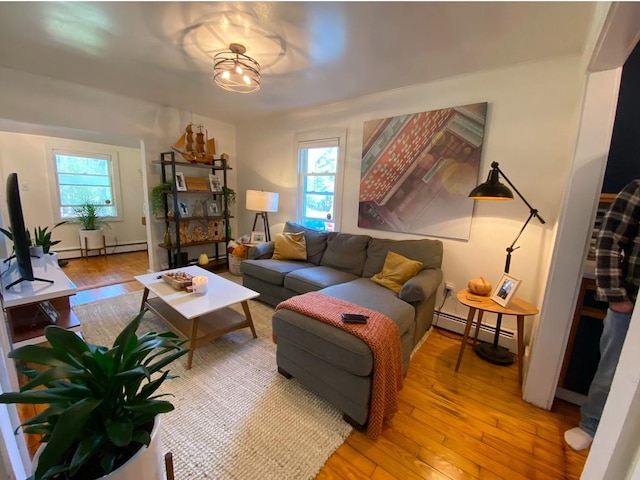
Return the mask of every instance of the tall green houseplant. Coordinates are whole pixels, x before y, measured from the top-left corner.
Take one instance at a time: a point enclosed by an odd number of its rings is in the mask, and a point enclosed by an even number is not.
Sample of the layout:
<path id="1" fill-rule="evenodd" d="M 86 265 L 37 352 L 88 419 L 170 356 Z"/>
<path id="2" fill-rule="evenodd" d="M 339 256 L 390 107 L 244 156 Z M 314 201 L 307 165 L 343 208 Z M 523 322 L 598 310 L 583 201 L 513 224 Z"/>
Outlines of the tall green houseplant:
<path id="1" fill-rule="evenodd" d="M 46 326 L 45 335 L 50 347 L 31 345 L 21 347 L 11 352 L 8 356 L 18 361 L 48 367 L 43 371 L 24 369 L 30 381 L 17 392 L 0 394 L 0 403 L 48 404 L 47 409 L 23 423 L 24 432 L 43 435 L 44 448 L 39 455 L 35 472 L 29 480 L 94 480 L 112 472 L 125 463 L 144 445 L 149 445 L 151 431 L 156 415 L 174 410 L 173 405 L 155 393 L 165 380 L 171 377 L 165 367 L 186 353 L 181 340 L 173 333 L 147 333 L 136 336 L 143 311 L 123 329 L 110 348 L 87 343 L 73 332 L 56 326 Z"/>
<path id="2" fill-rule="evenodd" d="M 108 224 L 100 214 L 100 205 L 91 201 L 87 201 L 73 209 L 77 222 L 80 223 L 82 230 L 97 230 L 103 226 L 108 226 Z"/>

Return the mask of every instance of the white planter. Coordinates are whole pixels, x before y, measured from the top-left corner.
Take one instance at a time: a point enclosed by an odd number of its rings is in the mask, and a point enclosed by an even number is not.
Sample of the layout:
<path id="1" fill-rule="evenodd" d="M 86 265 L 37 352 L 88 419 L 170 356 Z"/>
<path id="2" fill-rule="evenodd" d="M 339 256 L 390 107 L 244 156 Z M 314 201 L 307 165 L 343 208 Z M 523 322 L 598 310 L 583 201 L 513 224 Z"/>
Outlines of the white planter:
<path id="1" fill-rule="evenodd" d="M 40 258 L 44 255 L 43 251 L 43 247 L 40 245 L 36 245 L 38 246 L 30 246 L 29 249 L 30 256 Z"/>
<path id="2" fill-rule="evenodd" d="M 164 457 L 161 451 L 162 447 L 160 421 L 160 416 L 156 416 L 149 446 L 141 449 L 123 465 L 116 470 L 96 480 L 165 480 L 165 476 Z M 42 445 L 35 454 L 32 468 L 34 472 L 37 464 L 37 460 L 44 445 Z"/>
<path id="3" fill-rule="evenodd" d="M 92 230 L 82 230 L 82 228 L 79 232 L 81 248 L 90 250 L 93 249 L 100 249 L 104 248 L 104 234 L 102 229 Z M 85 242 L 85 237 L 86 239 L 86 245 Z"/>

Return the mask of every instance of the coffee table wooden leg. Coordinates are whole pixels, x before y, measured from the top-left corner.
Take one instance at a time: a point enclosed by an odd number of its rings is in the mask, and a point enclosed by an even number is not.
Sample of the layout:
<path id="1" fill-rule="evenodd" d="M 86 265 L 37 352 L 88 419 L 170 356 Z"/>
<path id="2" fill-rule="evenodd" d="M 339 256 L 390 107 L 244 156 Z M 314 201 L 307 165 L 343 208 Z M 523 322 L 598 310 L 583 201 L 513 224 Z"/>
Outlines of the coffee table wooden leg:
<path id="1" fill-rule="evenodd" d="M 470 307 L 464 334 L 457 361 L 455 371 L 458 371 L 463 355 L 470 329 L 473 322 L 473 318 L 477 309 L 472 307 Z"/>
<path id="2" fill-rule="evenodd" d="M 257 335 L 254 326 L 248 303 L 247 301 L 242 301 L 241 303 L 246 319 L 248 320 L 251 331 L 254 338 L 257 338 Z"/>
<path id="3" fill-rule="evenodd" d="M 140 310 L 141 313 L 146 308 L 145 305 L 148 298 L 149 293 L 149 289 L 147 288 L 145 288 L 143 294 Z"/>
<path id="4" fill-rule="evenodd" d="M 517 315 L 517 324 L 518 346 L 518 368 L 519 382 L 522 387 L 523 380 L 523 359 L 524 341 L 523 337 L 524 331 L 524 315 Z"/>
<path id="5" fill-rule="evenodd" d="M 199 317 L 195 317 L 192 321 L 192 327 L 191 334 L 189 342 L 189 351 L 187 355 L 187 370 L 191 369 L 192 365 L 193 355 L 196 348 L 197 335 L 199 322 Z"/>

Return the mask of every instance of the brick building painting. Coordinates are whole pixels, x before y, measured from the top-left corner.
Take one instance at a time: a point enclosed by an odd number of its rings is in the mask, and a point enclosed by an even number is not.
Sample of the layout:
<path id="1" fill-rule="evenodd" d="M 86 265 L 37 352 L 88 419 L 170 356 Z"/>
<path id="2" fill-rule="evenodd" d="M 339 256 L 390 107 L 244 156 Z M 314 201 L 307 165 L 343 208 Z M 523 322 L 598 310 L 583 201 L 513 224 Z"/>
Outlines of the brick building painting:
<path id="1" fill-rule="evenodd" d="M 467 240 L 469 236 L 473 203 L 466 195 L 477 185 L 487 107 L 487 102 L 364 122 L 359 204 L 358 227 Z"/>

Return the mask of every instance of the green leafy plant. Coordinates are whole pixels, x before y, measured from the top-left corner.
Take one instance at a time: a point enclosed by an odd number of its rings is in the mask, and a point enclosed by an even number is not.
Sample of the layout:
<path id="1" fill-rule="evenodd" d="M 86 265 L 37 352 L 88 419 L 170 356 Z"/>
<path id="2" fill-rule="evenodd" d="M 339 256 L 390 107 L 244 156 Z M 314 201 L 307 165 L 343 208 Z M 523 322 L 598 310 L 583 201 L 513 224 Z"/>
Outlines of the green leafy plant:
<path id="1" fill-rule="evenodd" d="M 227 201 L 228 206 L 232 206 L 236 201 L 237 195 L 236 197 L 236 192 L 232 189 L 228 187 L 223 187 Z"/>
<path id="2" fill-rule="evenodd" d="M 51 241 L 52 231 L 60 225 L 67 223 L 67 221 L 61 221 L 53 226 L 50 231 L 48 227 L 41 228 L 40 226 L 34 228 L 32 237 L 30 230 L 25 229 L 25 233 L 29 246 L 43 246 L 43 253 L 49 253 L 51 247 L 61 242 L 61 240 Z M 12 241 L 13 241 L 13 233 L 10 228 L 7 230 L 0 227 L 0 231 Z"/>
<path id="3" fill-rule="evenodd" d="M 144 445 L 150 444 L 150 435 L 156 415 L 174 410 L 172 403 L 159 398 L 168 394 L 154 395 L 163 382 L 171 377 L 164 367 L 188 352 L 175 334 L 151 332 L 135 336 L 144 312 L 140 312 L 120 333 L 110 348 L 87 343 L 73 332 L 56 326 L 47 326 L 44 333 L 51 347 L 32 345 L 24 346 L 10 352 L 9 357 L 21 362 L 49 367 L 41 372 L 25 367 L 24 371 L 30 380 L 20 391 L 0 394 L 0 403 L 48 404 L 47 409 L 21 424 L 25 433 L 42 434 L 45 445 L 38 459 L 36 471 L 29 480 L 86 480 L 99 478 L 119 468 Z M 152 380 L 154 374 L 160 375 Z"/>
<path id="4" fill-rule="evenodd" d="M 164 192 L 171 190 L 173 187 L 172 183 L 165 182 L 155 186 L 151 189 L 151 207 L 153 215 L 159 216 L 164 214 L 165 200 L 165 196 Z"/>
<path id="5" fill-rule="evenodd" d="M 100 205 L 91 201 L 87 201 L 79 206 L 74 208 L 73 211 L 76 218 L 76 222 L 80 223 L 82 230 L 98 230 L 102 225 L 109 227 L 109 225 L 100 214 Z"/>

